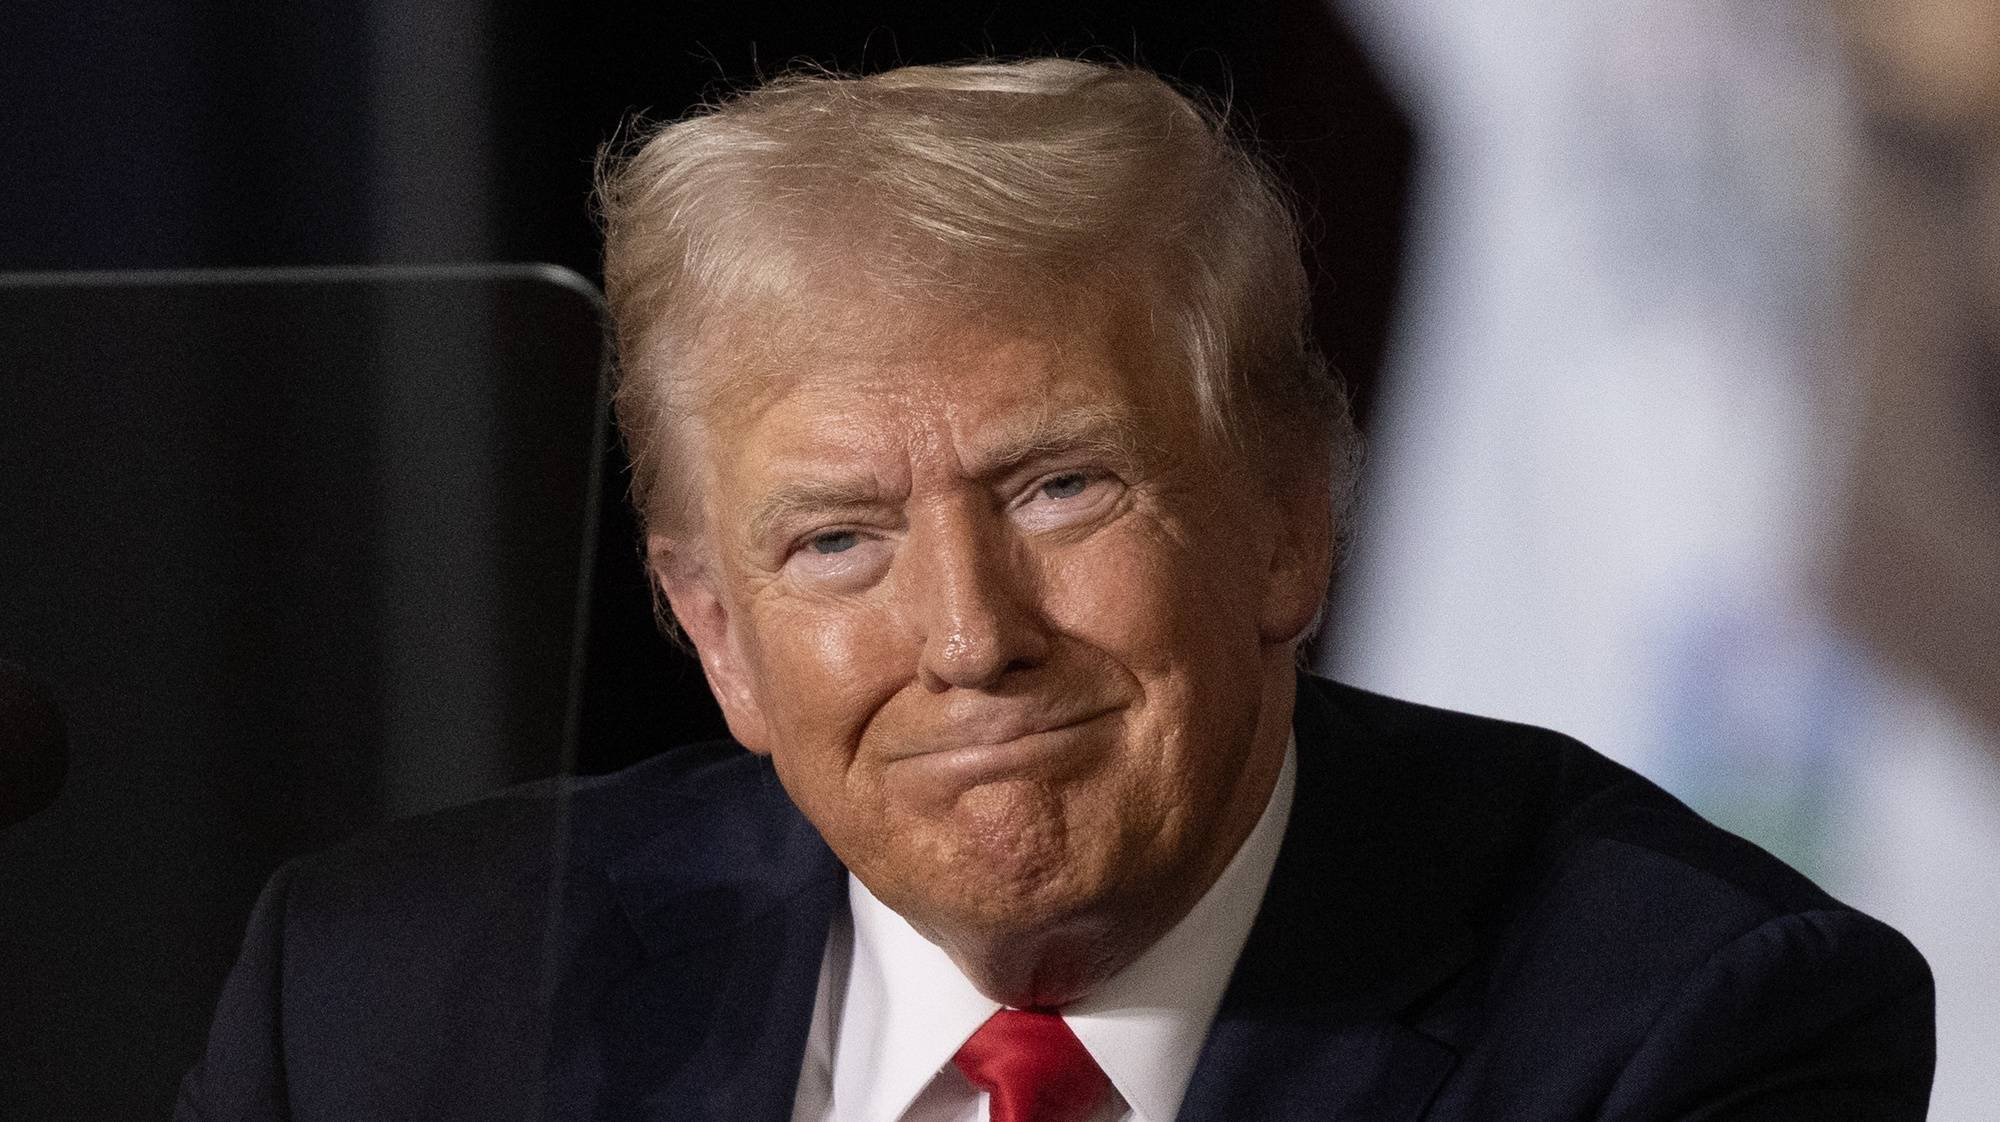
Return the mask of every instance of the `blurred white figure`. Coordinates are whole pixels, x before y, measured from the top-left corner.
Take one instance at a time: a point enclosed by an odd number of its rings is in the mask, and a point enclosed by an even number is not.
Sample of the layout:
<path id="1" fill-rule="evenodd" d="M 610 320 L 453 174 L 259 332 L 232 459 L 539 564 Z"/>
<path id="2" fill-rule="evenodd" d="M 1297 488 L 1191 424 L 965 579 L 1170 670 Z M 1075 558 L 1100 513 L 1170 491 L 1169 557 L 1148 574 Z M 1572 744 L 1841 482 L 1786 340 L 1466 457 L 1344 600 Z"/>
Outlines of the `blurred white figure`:
<path id="1" fill-rule="evenodd" d="M 1987 1118 L 2000 1088 L 2000 888 L 2000 769 L 1967 727 L 1912 685 L 1887 681 L 1867 653 L 1833 629 L 1825 592 L 1849 442 L 1852 380 L 1838 345 L 1850 117 L 1838 41 L 1824 7 L 1799 0 L 1498 0 L 1346 0 L 1343 7 L 1416 117 L 1422 139 L 1415 234 L 1398 339 L 1379 398 L 1357 547 L 1334 619 L 1336 676 L 1395 695 L 1557 727 L 1642 770 L 1719 822 L 1751 837 L 1907 933 L 1930 958 L 1940 986 L 1940 1062 L 1934 1118 Z"/>

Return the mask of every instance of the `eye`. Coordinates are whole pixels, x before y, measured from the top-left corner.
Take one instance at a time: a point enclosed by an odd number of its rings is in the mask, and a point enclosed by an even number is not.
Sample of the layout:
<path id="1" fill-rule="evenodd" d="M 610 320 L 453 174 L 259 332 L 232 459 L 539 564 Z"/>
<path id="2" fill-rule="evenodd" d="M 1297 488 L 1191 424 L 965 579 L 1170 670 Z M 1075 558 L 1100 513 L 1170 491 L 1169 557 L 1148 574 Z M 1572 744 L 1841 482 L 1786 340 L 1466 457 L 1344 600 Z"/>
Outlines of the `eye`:
<path id="1" fill-rule="evenodd" d="M 855 591 L 867 587 L 882 575 L 894 552 L 881 533 L 865 527 L 818 530 L 796 540 L 784 562 L 785 569 L 806 587 L 832 592 Z"/>
<path id="2" fill-rule="evenodd" d="M 1083 493 L 1090 486 L 1091 478 L 1083 472 L 1068 472 L 1049 479 L 1040 486 L 1039 493 L 1046 498 L 1059 500 L 1073 498 Z"/>
<path id="3" fill-rule="evenodd" d="M 1044 477 L 1016 501 L 1012 515 L 1022 527 L 1035 530 L 1073 529 L 1092 525 L 1115 510 L 1125 489 L 1116 474 L 1089 468 L 1062 470 Z"/>
<path id="4" fill-rule="evenodd" d="M 815 554 L 830 555 L 842 553 L 854 548 L 859 542 L 859 535 L 852 531 L 841 530 L 818 534 L 807 541 L 806 548 Z"/>

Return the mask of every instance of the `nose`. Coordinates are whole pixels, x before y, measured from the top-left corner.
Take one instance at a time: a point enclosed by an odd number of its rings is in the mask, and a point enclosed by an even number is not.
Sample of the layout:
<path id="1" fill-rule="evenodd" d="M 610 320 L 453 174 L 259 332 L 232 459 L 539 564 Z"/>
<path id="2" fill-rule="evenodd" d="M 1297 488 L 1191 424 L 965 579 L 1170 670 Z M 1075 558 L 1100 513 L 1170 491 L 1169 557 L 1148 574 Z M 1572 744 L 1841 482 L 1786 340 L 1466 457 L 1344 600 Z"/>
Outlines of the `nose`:
<path id="1" fill-rule="evenodd" d="M 1033 581 L 1001 518 L 970 510 L 944 511 L 912 528 L 903 546 L 909 579 L 901 591 L 922 639 L 918 671 L 921 684 L 936 693 L 951 688 L 981 689 L 992 687 L 1011 671 L 1039 665 L 1046 657 L 1050 638 L 1035 600 Z"/>

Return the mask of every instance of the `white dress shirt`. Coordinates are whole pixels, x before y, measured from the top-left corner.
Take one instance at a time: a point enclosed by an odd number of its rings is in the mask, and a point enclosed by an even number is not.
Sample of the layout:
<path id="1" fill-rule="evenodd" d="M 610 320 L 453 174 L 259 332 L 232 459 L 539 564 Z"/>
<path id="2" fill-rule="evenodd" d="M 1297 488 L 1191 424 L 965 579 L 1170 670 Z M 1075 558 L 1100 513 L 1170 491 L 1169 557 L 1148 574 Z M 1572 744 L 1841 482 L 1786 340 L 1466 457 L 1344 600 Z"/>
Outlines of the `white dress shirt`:
<path id="1" fill-rule="evenodd" d="M 828 939 L 792 1122 L 988 1122 L 987 1095 L 972 1085 L 950 1061 L 959 1048 L 1000 1006 L 978 992 L 948 957 L 849 875 L 849 913 L 837 915 Z M 1063 1017 L 1111 1082 L 1114 1092 L 1092 1122 L 1173 1122 L 1212 1020 L 1262 899 L 1285 831 L 1295 783 L 1295 745 L 1288 745 L 1281 772 L 1261 817 L 1220 876 L 1183 919 L 1127 967 L 1085 998 L 1061 1009 Z"/>

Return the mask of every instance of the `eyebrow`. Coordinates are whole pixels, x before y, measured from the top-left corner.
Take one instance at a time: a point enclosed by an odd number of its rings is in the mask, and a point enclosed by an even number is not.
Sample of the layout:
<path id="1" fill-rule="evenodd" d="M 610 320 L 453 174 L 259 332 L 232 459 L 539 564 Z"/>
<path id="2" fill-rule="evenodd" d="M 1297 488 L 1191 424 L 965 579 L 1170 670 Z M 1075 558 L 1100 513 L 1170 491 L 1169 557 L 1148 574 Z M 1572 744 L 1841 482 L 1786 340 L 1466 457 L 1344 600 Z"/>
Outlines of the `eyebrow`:
<path id="1" fill-rule="evenodd" d="M 967 465 L 969 475 L 975 478 L 990 478 L 1006 474 L 1036 460 L 1082 452 L 1121 465 L 1135 460 L 1141 443 L 1140 428 L 1135 418 L 1120 410 L 1084 407 L 1048 412 L 1035 421 L 1014 431 L 1004 431 L 994 440 L 984 445 Z"/>
<path id="2" fill-rule="evenodd" d="M 1087 407 L 1048 412 L 1032 422 L 1002 433 L 976 450 L 965 466 L 969 478 L 987 480 L 1003 476 L 1038 460 L 1080 453 L 1123 466 L 1135 460 L 1141 442 L 1137 420 L 1122 411 Z M 748 523 L 752 541 L 766 541 L 780 525 L 800 515 L 859 510 L 881 506 L 885 498 L 878 483 L 871 479 L 813 478 L 784 483 L 757 501 Z"/>
<path id="3" fill-rule="evenodd" d="M 880 488 L 870 480 L 807 479 L 782 485 L 758 501 L 749 522 L 751 541 L 766 541 L 778 525 L 804 513 L 819 513 L 838 510 L 852 510 L 879 505 L 882 500 Z"/>

